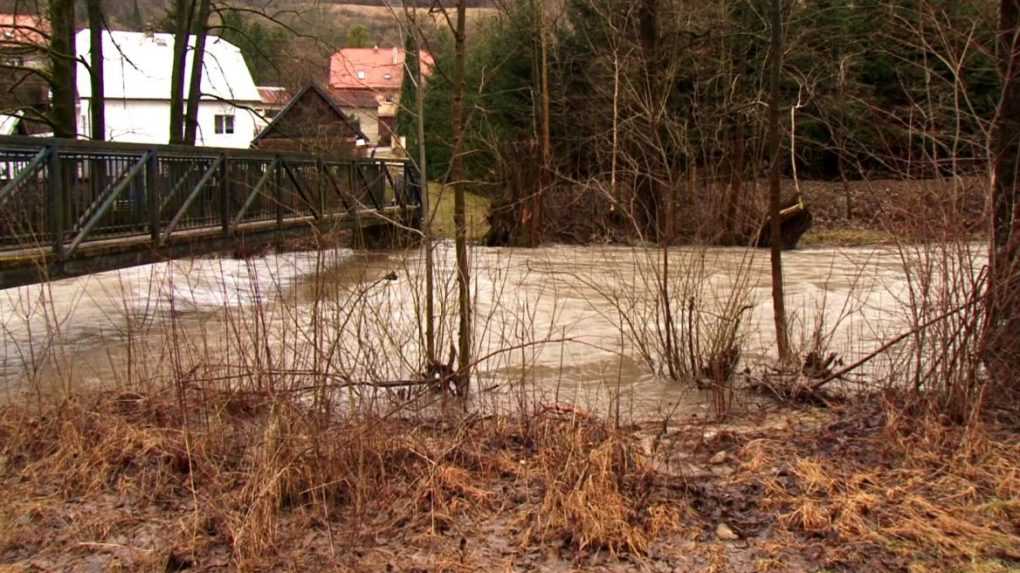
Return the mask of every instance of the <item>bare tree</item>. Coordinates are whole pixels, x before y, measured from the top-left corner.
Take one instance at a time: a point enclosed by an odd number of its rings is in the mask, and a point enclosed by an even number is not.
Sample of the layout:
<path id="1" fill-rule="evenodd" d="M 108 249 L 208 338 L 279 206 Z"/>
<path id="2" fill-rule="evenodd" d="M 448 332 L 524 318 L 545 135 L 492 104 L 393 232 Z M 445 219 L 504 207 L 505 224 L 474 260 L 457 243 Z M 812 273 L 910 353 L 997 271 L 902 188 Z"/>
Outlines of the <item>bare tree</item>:
<path id="1" fill-rule="evenodd" d="M 178 144 L 184 142 L 184 115 L 185 111 L 184 94 L 185 66 L 196 2 L 186 0 L 174 0 L 175 30 L 171 79 L 169 143 Z"/>
<path id="2" fill-rule="evenodd" d="M 86 0 L 90 34 L 90 49 L 89 66 L 91 85 L 90 104 L 91 138 L 96 141 L 102 141 L 106 139 L 105 115 L 105 98 L 103 41 L 105 22 L 102 0 Z"/>
<path id="3" fill-rule="evenodd" d="M 539 179 L 539 188 L 534 196 L 533 207 L 533 221 L 530 231 L 529 241 L 532 246 L 536 246 L 542 242 L 542 238 L 544 226 L 544 197 L 552 183 L 552 154 L 549 79 L 549 45 L 546 19 L 545 0 L 537 0 L 535 10 L 539 48 L 539 84 L 541 101 L 540 124 L 540 144 L 542 164 Z"/>
<path id="4" fill-rule="evenodd" d="M 419 14 L 415 8 L 408 6 L 407 2 L 402 2 L 405 19 L 411 28 L 411 33 L 415 34 L 415 47 L 417 51 L 416 66 L 404 73 L 410 72 L 414 83 L 415 97 L 415 124 L 418 155 L 417 159 L 421 189 L 422 231 L 425 259 L 426 337 L 426 368 L 434 368 L 437 363 L 435 319 L 435 284 L 434 255 L 432 241 L 432 217 L 430 204 L 424 117 L 424 103 L 425 93 L 423 65 L 425 38 L 423 31 L 417 20 Z"/>
<path id="5" fill-rule="evenodd" d="M 184 142 L 189 145 L 195 145 L 197 137 L 198 125 L 198 107 L 202 96 L 201 89 L 201 83 L 204 67 L 205 47 L 208 34 L 208 22 L 211 11 L 211 0 L 195 0 L 200 1 L 195 29 L 195 46 L 193 50 L 191 73 L 185 117 Z"/>
<path id="6" fill-rule="evenodd" d="M 56 137 L 75 138 L 77 134 L 76 117 L 76 70 L 75 37 L 75 0 L 51 0 L 49 4 L 49 13 L 52 29 L 50 41 L 50 82 L 52 95 L 51 114 L 51 122 Z"/>
<path id="7" fill-rule="evenodd" d="M 769 184 L 770 253 L 771 265 L 773 306 L 777 348 L 780 360 L 787 361 L 791 358 L 791 354 L 785 305 L 782 260 L 783 245 L 781 223 L 781 152 L 779 126 L 780 78 L 783 61 L 783 0 L 773 0 L 770 12 L 770 51 L 768 61 L 769 107 L 768 116 L 767 146 L 770 159 Z"/>
<path id="8" fill-rule="evenodd" d="M 472 333 L 470 274 L 467 246 L 467 233 L 465 215 L 466 210 L 464 185 L 465 181 L 463 154 L 464 150 L 465 113 L 464 108 L 466 51 L 466 0 L 458 0 L 456 8 L 456 21 L 454 33 L 455 44 L 454 85 L 452 112 L 452 121 L 454 145 L 451 167 L 451 180 L 454 187 L 454 213 L 459 311 L 458 356 L 458 386 L 461 394 L 466 393 L 470 380 Z"/>
<path id="9" fill-rule="evenodd" d="M 1019 176 L 1017 163 L 1020 152 L 1020 51 L 1017 46 L 1020 33 L 1020 0 L 1001 0 L 998 48 L 1000 69 L 1003 83 L 1001 99 L 997 113 L 992 144 L 993 174 L 993 242 L 991 252 L 991 269 L 990 294 L 988 301 L 988 340 L 986 346 L 986 361 L 993 376 L 1000 385 L 1015 389 L 1020 388 L 1016 377 L 1020 370 L 1020 313 L 1017 309 L 1020 298 L 1020 196 Z"/>

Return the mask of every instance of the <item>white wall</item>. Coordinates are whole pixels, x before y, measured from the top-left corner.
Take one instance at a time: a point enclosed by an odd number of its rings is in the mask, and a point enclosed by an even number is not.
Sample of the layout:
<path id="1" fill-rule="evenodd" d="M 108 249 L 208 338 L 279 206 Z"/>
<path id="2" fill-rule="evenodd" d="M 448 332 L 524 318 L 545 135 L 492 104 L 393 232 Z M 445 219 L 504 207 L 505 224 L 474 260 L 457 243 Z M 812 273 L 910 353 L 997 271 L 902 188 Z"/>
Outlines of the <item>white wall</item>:
<path id="1" fill-rule="evenodd" d="M 107 140 L 118 142 L 165 144 L 169 141 L 170 107 L 169 100 L 106 100 L 106 116 Z M 253 112 L 219 101 L 202 101 L 199 105 L 199 127 L 196 145 L 248 149 L 257 132 L 257 126 L 263 122 Z M 90 99 L 82 99 L 79 113 L 79 132 L 84 138 L 90 134 Z M 215 118 L 216 114 L 235 115 L 234 134 L 215 134 Z"/>
<path id="2" fill-rule="evenodd" d="M 379 122 L 377 110 L 364 108 L 341 107 L 341 110 L 350 117 L 357 119 L 359 121 L 361 130 L 368 138 L 372 145 L 378 145 L 379 135 Z"/>

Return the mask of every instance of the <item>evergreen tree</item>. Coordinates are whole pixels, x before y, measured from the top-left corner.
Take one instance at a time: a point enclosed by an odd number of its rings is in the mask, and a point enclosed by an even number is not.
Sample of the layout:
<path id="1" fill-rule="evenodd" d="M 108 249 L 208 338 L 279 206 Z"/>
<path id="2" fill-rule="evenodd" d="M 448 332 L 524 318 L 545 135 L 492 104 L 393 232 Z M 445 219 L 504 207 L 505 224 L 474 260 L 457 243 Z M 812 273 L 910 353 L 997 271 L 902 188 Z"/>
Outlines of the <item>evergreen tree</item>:
<path id="1" fill-rule="evenodd" d="M 396 125 L 396 134 L 406 138 L 406 145 L 408 153 L 413 157 L 417 147 L 416 124 L 416 84 L 420 79 L 421 71 L 415 34 L 411 31 L 407 35 L 405 41 L 405 60 Z"/>
<path id="2" fill-rule="evenodd" d="M 354 25 L 348 32 L 345 39 L 345 46 L 348 48 L 367 48 L 370 44 L 369 32 L 363 25 Z"/>
<path id="3" fill-rule="evenodd" d="M 220 37 L 239 47 L 253 76 L 257 84 L 274 84 L 279 80 L 279 58 L 287 41 L 287 32 L 276 26 L 268 27 L 256 19 L 244 18 L 242 14 L 234 10 L 221 11 Z"/>
<path id="4" fill-rule="evenodd" d="M 131 30 L 138 31 L 144 30 L 145 26 L 145 21 L 138 0 L 134 0 L 131 14 L 129 20 L 128 25 Z"/>

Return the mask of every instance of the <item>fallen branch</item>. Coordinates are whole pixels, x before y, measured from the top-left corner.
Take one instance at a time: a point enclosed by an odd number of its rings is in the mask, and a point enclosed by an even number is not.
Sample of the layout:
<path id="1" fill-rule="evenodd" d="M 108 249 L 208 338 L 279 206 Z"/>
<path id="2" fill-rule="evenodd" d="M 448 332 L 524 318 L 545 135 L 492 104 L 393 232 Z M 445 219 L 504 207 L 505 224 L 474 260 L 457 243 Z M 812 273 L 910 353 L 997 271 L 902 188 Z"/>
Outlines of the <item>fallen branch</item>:
<path id="1" fill-rule="evenodd" d="M 828 376 L 808 387 L 810 391 L 816 392 L 832 381 L 843 377 L 847 374 L 861 367 L 906 339 L 975 305 L 985 300 L 990 294 L 986 291 L 963 304 L 905 332 L 894 338 L 858 361 Z"/>

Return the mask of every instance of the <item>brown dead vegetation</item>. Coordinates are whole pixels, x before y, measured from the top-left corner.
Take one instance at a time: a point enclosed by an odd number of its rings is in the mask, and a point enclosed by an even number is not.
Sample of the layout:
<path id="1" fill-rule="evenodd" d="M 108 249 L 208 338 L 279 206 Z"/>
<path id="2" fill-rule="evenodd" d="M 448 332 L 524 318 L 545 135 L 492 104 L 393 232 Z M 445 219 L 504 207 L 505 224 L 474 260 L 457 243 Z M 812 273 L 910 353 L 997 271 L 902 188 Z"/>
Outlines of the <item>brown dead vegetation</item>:
<path id="1" fill-rule="evenodd" d="M 302 569 L 436 571 L 570 569 L 788 571 L 825 568 L 884 571 L 967 570 L 974 562 L 1020 560 L 1020 448 L 1014 434 L 942 424 L 932 417 L 921 426 L 886 409 L 850 408 L 838 415 L 822 414 L 822 424 L 766 427 L 757 419 L 719 432 L 696 426 L 657 432 L 652 447 L 649 433 L 635 426 L 621 431 L 573 408 L 547 407 L 528 417 L 481 416 L 404 418 L 368 415 L 335 420 L 311 413 L 298 401 L 249 395 L 209 394 L 184 400 L 135 393 L 82 397 L 45 407 L 5 407 L 0 414 L 0 478 L 7 496 L 0 510 L 0 561 L 19 570 L 74 570 L 89 563 L 108 570 Z M 721 542 L 721 523 L 736 533 L 737 541 Z"/>
<path id="2" fill-rule="evenodd" d="M 678 527 L 677 507 L 646 503 L 653 482 L 644 479 L 647 467 L 632 443 L 600 421 L 552 411 L 523 422 L 503 418 L 470 416 L 459 420 L 407 420 L 368 416 L 342 421 L 313 416 L 297 401 L 213 394 L 180 403 L 158 395 L 123 394 L 82 397 L 44 409 L 5 407 L 0 428 L 3 482 L 7 493 L 0 530 L 0 562 L 58 570 L 93 552 L 109 554 L 106 567 L 117 561 L 130 569 L 174 570 L 185 565 L 203 570 L 226 564 L 251 571 L 314 562 L 314 555 L 296 556 L 295 539 L 317 531 L 325 541 L 315 550 L 336 566 L 364 566 L 360 556 L 337 549 L 340 544 L 369 550 L 393 539 L 416 546 L 415 540 L 462 540 L 456 567 L 430 563 L 440 570 L 477 570 L 463 553 L 472 520 L 500 518 L 507 547 L 517 554 L 532 546 L 557 545 L 569 551 L 644 554 L 650 538 Z"/>
<path id="3" fill-rule="evenodd" d="M 746 441 L 739 450 L 742 465 L 739 479 L 762 486 L 761 509 L 775 514 L 777 526 L 801 538 L 824 566 L 867 570 L 966 571 L 988 562 L 1015 563 L 1020 559 L 1020 450 L 1015 434 L 984 427 L 962 427 L 934 416 L 900 415 L 900 408 L 887 405 L 846 414 L 816 433 L 802 435 L 795 438 L 762 436 Z"/>

